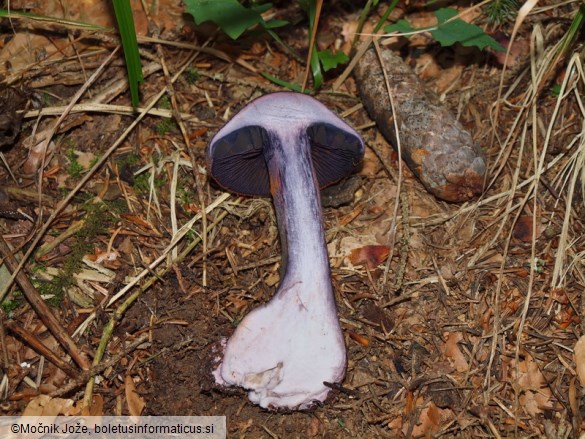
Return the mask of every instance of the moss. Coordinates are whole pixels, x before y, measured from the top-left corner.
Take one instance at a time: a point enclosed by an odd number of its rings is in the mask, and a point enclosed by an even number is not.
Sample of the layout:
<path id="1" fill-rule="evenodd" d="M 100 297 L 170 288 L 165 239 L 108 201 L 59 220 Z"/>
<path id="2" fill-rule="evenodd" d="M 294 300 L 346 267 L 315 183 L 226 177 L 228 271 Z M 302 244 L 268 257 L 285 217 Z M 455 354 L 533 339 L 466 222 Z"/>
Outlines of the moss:
<path id="1" fill-rule="evenodd" d="M 55 97 L 47 92 L 41 91 L 41 96 L 42 106 L 45 107 L 50 107 L 54 105 L 55 103 Z"/>
<path id="2" fill-rule="evenodd" d="M 192 230 L 190 230 L 185 234 L 185 238 L 187 243 L 191 243 L 196 240 L 199 236 L 199 235 L 196 231 Z"/>
<path id="3" fill-rule="evenodd" d="M 178 128 L 176 122 L 172 119 L 162 119 L 155 127 L 156 132 L 160 136 L 162 136 Z"/>
<path id="4" fill-rule="evenodd" d="M 66 153 L 66 156 L 69 160 L 69 164 L 67 168 L 67 172 L 70 177 L 75 178 L 79 178 L 86 169 L 78 162 L 74 147 L 70 146 Z"/>
<path id="5" fill-rule="evenodd" d="M 143 193 L 149 193 L 151 185 L 150 180 L 151 175 L 150 172 L 144 172 L 135 176 L 134 179 L 133 186 L 136 191 Z M 165 183 L 165 178 L 154 178 L 154 187 L 157 189 L 162 187 Z"/>
<path id="6" fill-rule="evenodd" d="M 9 314 L 20 306 L 23 302 L 22 297 L 16 297 L 21 295 L 19 291 L 17 295 L 16 292 L 13 299 L 6 299 L 2 301 L 1 306 L 3 310 L 6 314 Z"/>
<path id="7" fill-rule="evenodd" d="M 185 71 L 185 75 L 186 79 L 189 84 L 193 84 L 199 79 L 200 75 L 197 69 L 190 67 Z"/>
<path id="8" fill-rule="evenodd" d="M 130 166 L 138 164 L 140 161 L 140 156 L 136 153 L 132 152 L 130 153 L 122 156 L 117 159 L 117 164 L 120 169 L 125 166 Z"/>
<path id="9" fill-rule="evenodd" d="M 166 95 L 165 95 L 161 97 L 158 102 L 158 107 L 161 109 L 167 109 L 167 110 L 171 109 L 171 102 L 168 96 Z"/>
<path id="10" fill-rule="evenodd" d="M 118 216 L 124 213 L 128 213 L 128 207 L 125 200 L 122 198 L 118 198 L 110 201 L 104 201 L 104 203 L 113 215 Z"/>
<path id="11" fill-rule="evenodd" d="M 194 201 L 193 195 L 193 191 L 186 188 L 187 185 L 188 187 L 188 183 L 184 185 L 183 186 L 180 181 L 178 188 L 177 186 L 177 197 L 180 203 L 182 204 L 186 204 L 193 203 Z"/>
<path id="12" fill-rule="evenodd" d="M 57 306 L 61 303 L 64 293 L 75 283 L 74 274 L 78 273 L 81 269 L 83 264 L 82 259 L 87 254 L 93 253 L 96 237 L 104 232 L 108 226 L 115 218 L 121 206 L 108 202 L 103 202 L 97 203 L 87 202 L 81 207 L 85 212 L 85 222 L 83 227 L 75 236 L 69 255 L 64 259 L 60 274 L 48 282 L 39 282 L 37 288 L 41 294 L 52 296 L 46 301 L 53 306 Z"/>
<path id="13" fill-rule="evenodd" d="M 145 193 L 149 191 L 150 184 L 149 179 L 150 181 L 150 174 L 145 172 L 134 177 L 133 186 L 136 191 L 140 192 Z"/>
<path id="14" fill-rule="evenodd" d="M 90 169 L 94 167 L 100 159 L 102 155 L 98 154 L 90 161 L 89 166 Z"/>

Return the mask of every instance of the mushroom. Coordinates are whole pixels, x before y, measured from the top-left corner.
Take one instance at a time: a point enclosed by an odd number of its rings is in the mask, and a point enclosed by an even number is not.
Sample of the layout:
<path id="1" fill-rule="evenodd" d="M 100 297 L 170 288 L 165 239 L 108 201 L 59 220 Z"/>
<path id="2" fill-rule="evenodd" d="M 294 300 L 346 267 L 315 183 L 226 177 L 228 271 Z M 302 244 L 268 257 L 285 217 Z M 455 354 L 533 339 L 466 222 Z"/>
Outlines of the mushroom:
<path id="1" fill-rule="evenodd" d="M 263 96 L 250 103 L 229 121 L 214 137 L 208 147 L 208 167 L 210 174 L 223 188 L 243 195 L 264 196 L 272 195 L 275 208 L 282 250 L 281 282 L 272 300 L 252 311 L 242 320 L 229 340 L 224 339 L 215 359 L 217 366 L 213 371 L 214 380 L 222 386 L 239 386 L 249 390 L 249 399 L 264 408 L 281 409 L 308 409 L 327 398 L 332 384 L 343 381 L 346 367 L 346 348 L 338 319 L 321 216 L 319 188 L 334 183 L 354 171 L 361 162 L 365 146 L 357 133 L 316 99 L 300 93 L 280 92 Z"/>

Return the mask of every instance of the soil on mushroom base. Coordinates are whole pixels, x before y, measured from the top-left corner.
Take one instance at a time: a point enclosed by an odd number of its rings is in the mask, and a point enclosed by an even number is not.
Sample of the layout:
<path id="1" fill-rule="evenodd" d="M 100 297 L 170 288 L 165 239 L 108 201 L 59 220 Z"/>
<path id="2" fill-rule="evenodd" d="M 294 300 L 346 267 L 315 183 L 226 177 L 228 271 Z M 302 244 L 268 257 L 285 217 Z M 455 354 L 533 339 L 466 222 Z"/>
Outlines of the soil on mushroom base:
<path id="1" fill-rule="evenodd" d="M 156 327 L 153 332 L 153 351 L 162 353 L 152 361 L 152 376 L 146 411 L 148 415 L 202 416 L 227 416 L 229 430 L 236 431 L 241 434 L 247 432 L 252 436 L 263 437 L 266 433 L 262 426 L 280 434 L 293 434 L 313 435 L 318 432 L 328 431 L 332 438 L 343 431 L 340 426 L 326 421 L 328 425 L 323 429 L 322 414 L 312 413 L 291 413 L 284 416 L 277 416 L 249 403 L 244 392 L 235 390 L 233 395 L 218 392 L 212 389 L 213 384 L 210 378 L 210 344 L 222 337 L 218 329 L 226 329 L 225 319 L 215 313 L 216 305 L 212 296 L 202 291 L 195 297 L 189 298 L 180 293 L 175 276 L 163 286 L 158 288 L 155 294 L 147 295 L 145 301 L 132 308 L 128 320 L 140 319 L 154 309 L 159 317 L 167 316 L 170 322 Z M 171 323 L 183 321 L 184 325 Z"/>

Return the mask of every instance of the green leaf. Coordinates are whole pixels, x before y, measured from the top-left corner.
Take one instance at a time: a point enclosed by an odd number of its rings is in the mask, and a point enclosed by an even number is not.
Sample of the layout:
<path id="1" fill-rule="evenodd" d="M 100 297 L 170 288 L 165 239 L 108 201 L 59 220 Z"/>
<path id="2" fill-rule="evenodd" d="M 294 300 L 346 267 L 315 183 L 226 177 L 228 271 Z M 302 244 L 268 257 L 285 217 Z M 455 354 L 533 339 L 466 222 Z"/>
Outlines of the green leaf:
<path id="1" fill-rule="evenodd" d="M 334 54 L 328 49 L 326 50 L 318 52 L 318 57 L 323 67 L 323 70 L 326 72 L 335 68 L 339 65 L 347 63 L 349 61 L 349 57 L 343 52 L 338 52 Z"/>
<path id="2" fill-rule="evenodd" d="M 138 84 L 143 82 L 142 66 L 141 65 L 136 34 L 132 12 L 129 0 L 113 0 L 114 10 L 121 38 L 123 51 L 124 51 L 132 104 L 136 108 L 139 102 L 139 95 Z"/>
<path id="3" fill-rule="evenodd" d="M 234 40 L 240 37 L 249 28 L 257 24 L 264 25 L 264 21 L 259 12 L 271 5 L 263 5 L 262 9 L 255 9 L 247 8 L 242 5 L 236 0 L 182 0 L 186 7 L 186 12 L 190 13 L 194 18 L 197 25 L 207 21 L 210 21 L 216 24 L 229 36 Z"/>
<path id="4" fill-rule="evenodd" d="M 285 26 L 289 24 L 289 22 L 285 20 L 271 20 L 267 22 L 264 22 L 264 28 L 267 29 L 273 29 Z"/>
<path id="5" fill-rule="evenodd" d="M 435 12 L 438 22 L 436 26 L 431 27 L 414 29 L 406 20 L 401 20 L 391 25 L 385 26 L 384 31 L 389 33 L 397 31 L 401 33 L 408 33 L 416 31 L 429 31 L 434 39 L 443 46 L 450 46 L 456 43 L 459 43 L 464 46 L 474 46 L 482 50 L 487 47 L 503 53 L 507 50 L 490 36 L 485 33 L 482 28 L 459 19 L 456 19 L 448 22 L 446 21 L 458 15 L 458 11 L 451 8 L 442 8 Z"/>
<path id="6" fill-rule="evenodd" d="M 252 5 L 248 8 L 258 13 L 259 14 L 266 12 L 272 8 L 272 3 L 263 3 L 265 4 Z"/>
<path id="7" fill-rule="evenodd" d="M 583 27 L 585 23 L 585 4 L 581 4 L 569 28 L 563 37 L 560 44 L 555 52 L 552 64 L 553 66 L 558 59 L 566 54 L 570 46 L 576 41 L 578 41 L 578 37 L 581 32 Z"/>
<path id="8" fill-rule="evenodd" d="M 436 11 L 436 16 L 438 20 L 437 29 L 430 31 L 434 39 L 439 42 L 442 46 L 450 46 L 456 43 L 459 43 L 464 46 L 475 46 L 482 50 L 488 46 L 497 51 L 505 52 L 505 48 L 501 46 L 498 42 L 488 35 L 479 27 L 473 24 L 468 23 L 460 19 L 456 19 L 447 23 L 446 21 L 457 15 L 458 11 L 451 8 L 443 8 Z"/>
<path id="9" fill-rule="evenodd" d="M 409 33 L 415 31 L 415 29 L 411 26 L 409 22 L 403 19 L 402 19 L 397 22 L 393 24 L 384 27 L 384 32 L 389 33 L 395 32 L 404 33 Z"/>

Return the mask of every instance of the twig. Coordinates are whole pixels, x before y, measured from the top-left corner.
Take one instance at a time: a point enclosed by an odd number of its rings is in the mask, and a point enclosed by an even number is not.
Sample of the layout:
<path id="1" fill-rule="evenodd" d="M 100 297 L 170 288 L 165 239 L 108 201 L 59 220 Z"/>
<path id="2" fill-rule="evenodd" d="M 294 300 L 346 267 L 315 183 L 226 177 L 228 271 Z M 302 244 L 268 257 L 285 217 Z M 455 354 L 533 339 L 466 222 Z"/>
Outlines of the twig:
<path id="1" fill-rule="evenodd" d="M 121 353 L 117 354 L 107 361 L 101 363 L 91 368 L 89 371 L 83 372 L 74 380 L 54 391 L 49 394 L 52 397 L 60 397 L 83 385 L 88 379 L 97 375 L 106 369 L 113 366 L 117 363 L 124 357 L 144 343 L 148 341 L 149 335 L 145 333 L 128 345 Z"/>
<path id="2" fill-rule="evenodd" d="M 2 367 L 6 371 L 9 365 L 8 348 L 7 349 L 4 327 L 5 314 L 3 310 L 0 309 L 0 343 L 2 347 Z"/>
<path id="3" fill-rule="evenodd" d="M 402 178 L 403 172 L 402 165 L 403 159 L 400 132 L 398 125 L 398 119 L 393 116 L 393 122 L 396 141 L 396 147 L 398 154 L 398 167 L 397 192 L 400 196 L 395 199 L 392 223 L 390 230 L 391 242 L 391 252 L 388 258 L 385 268 L 382 282 L 384 287 L 386 285 L 388 273 L 393 256 L 396 232 L 396 222 L 400 200 L 403 204 L 403 210 L 409 208 L 404 206 L 404 202 L 406 201 L 406 197 L 400 197 L 402 186 Z M 381 54 L 377 38 L 373 38 L 374 47 L 377 56 L 377 60 L 380 64 L 384 79 L 385 90 L 388 96 L 389 101 L 392 114 L 396 114 L 394 95 L 392 88 L 390 86 L 389 78 Z M 402 279 L 397 279 L 397 285 L 402 285 Z M 406 257 L 403 253 L 401 257 L 401 261 Z M 407 249 L 403 246 L 402 250 L 407 252 Z M 403 217 L 403 223 L 408 220 Z M 406 232 L 406 229 L 403 233 L 403 237 Z"/>
<path id="4" fill-rule="evenodd" d="M 70 113 L 85 113 L 90 112 L 105 113 L 125 115 L 134 115 L 146 111 L 147 114 L 166 118 L 173 118 L 173 111 L 164 109 L 154 108 L 146 110 L 142 107 L 134 108 L 130 106 L 95 103 L 83 103 L 74 105 L 71 109 Z M 53 115 L 57 115 L 62 114 L 66 107 L 62 106 L 57 106 L 53 107 L 46 107 L 40 110 L 33 110 L 29 111 L 24 114 L 24 118 L 32 118 L 40 116 Z M 180 113 L 181 120 L 189 122 L 195 122 L 200 125 L 215 127 L 217 124 L 212 124 L 201 121 L 189 113 Z"/>
<path id="5" fill-rule="evenodd" d="M 399 196 L 402 209 L 402 227 L 403 225 L 402 235 L 400 241 L 400 259 L 394 282 L 390 288 L 390 292 L 394 293 L 402 289 L 406 267 L 408 261 L 410 232 L 410 220 L 408 198 L 405 192 L 401 191 Z M 387 267 L 390 266 L 388 262 Z"/>
<path id="6" fill-rule="evenodd" d="M 86 222 L 86 218 L 82 218 L 81 220 L 74 223 L 66 230 L 58 236 L 53 240 L 45 244 L 36 252 L 35 256 L 37 259 L 45 255 L 50 252 L 66 240 L 71 237 L 78 233 L 84 227 Z"/>
<path id="7" fill-rule="evenodd" d="M 72 378 L 78 376 L 78 372 L 69 364 L 52 351 L 46 346 L 32 333 L 21 326 L 16 321 L 12 320 L 5 323 L 7 328 L 12 332 L 17 335 L 39 354 L 45 357 L 56 366 Z"/>
<path id="8" fill-rule="evenodd" d="M 4 239 L 0 235 L 0 252 L 4 259 L 5 264 L 13 274 L 24 295 L 41 320 L 57 340 L 71 356 L 76 363 L 84 370 L 88 370 L 90 366 L 88 360 L 82 355 L 74 342 L 42 298 L 25 273 L 21 271 L 18 263 Z"/>
<path id="9" fill-rule="evenodd" d="M 39 198 L 37 192 L 27 190 L 23 188 L 10 186 L 6 186 L 0 189 L 0 190 L 7 193 L 10 198 L 19 201 L 23 201 L 38 202 Z M 54 198 L 46 194 L 42 194 L 41 201 L 45 204 L 52 204 L 55 202 Z"/>
<path id="10" fill-rule="evenodd" d="M 275 263 L 281 261 L 281 256 L 277 256 L 269 258 L 256 262 L 244 265 L 234 267 L 235 271 L 239 272 L 257 268 Z"/>

